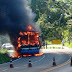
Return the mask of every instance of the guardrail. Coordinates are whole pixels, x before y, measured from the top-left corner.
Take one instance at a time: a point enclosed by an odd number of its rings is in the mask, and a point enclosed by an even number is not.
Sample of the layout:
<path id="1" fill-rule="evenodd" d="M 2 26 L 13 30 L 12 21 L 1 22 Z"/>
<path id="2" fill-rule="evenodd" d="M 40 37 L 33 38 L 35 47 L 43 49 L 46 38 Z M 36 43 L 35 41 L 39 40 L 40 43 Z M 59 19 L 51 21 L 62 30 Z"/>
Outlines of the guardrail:
<path id="1" fill-rule="evenodd" d="M 48 48 L 52 49 L 51 48 L 55 49 L 53 48 L 64 49 L 70 49 L 68 47 L 60 45 L 46 45 L 41 47 L 46 49 Z"/>

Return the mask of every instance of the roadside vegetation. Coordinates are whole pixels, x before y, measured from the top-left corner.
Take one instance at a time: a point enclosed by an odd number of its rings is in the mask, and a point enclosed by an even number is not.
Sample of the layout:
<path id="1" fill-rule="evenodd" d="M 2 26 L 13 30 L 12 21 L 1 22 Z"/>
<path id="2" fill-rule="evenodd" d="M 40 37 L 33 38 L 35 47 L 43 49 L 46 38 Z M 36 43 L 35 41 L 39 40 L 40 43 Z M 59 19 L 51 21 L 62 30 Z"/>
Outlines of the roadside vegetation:
<path id="1" fill-rule="evenodd" d="M 0 49 L 0 64 L 5 63 L 10 61 L 10 59 L 7 53 L 7 50 L 5 49 Z"/>
<path id="2" fill-rule="evenodd" d="M 53 41 L 51 40 L 60 39 L 61 41 L 64 40 L 65 42 L 65 46 L 72 48 L 72 0 L 31 0 L 31 5 L 32 11 L 36 14 L 35 21 L 37 23 L 36 26 L 37 29 L 40 25 L 41 32 L 41 36 L 44 42 L 47 41 L 48 41 L 48 44 L 53 44 L 51 42 Z"/>
<path id="3" fill-rule="evenodd" d="M 70 44 L 67 42 L 66 41 L 65 46 L 66 46 L 70 48 L 72 48 L 72 41 Z"/>
<path id="4" fill-rule="evenodd" d="M 72 42 L 70 43 L 67 41 L 65 41 L 64 46 L 71 48 L 72 48 Z M 49 45 L 53 45 L 52 42 L 53 41 L 50 41 L 46 40 L 45 43 L 47 43 Z M 62 43 L 58 45 L 64 45 Z"/>
<path id="5" fill-rule="evenodd" d="M 45 46 L 42 47 L 42 49 L 61 49 L 63 47 L 46 47 L 46 43 Z M 72 48 L 72 43 L 70 43 L 70 44 L 66 42 L 64 45 L 65 46 L 69 48 Z M 50 42 L 49 41 L 47 45 L 55 45 L 53 44 Z M 61 44 L 57 44 L 63 46 L 62 43 Z"/>
<path id="6" fill-rule="evenodd" d="M 64 46 L 71 48 L 72 48 L 72 41 L 69 45 L 69 42 L 67 40 L 64 44 Z M 45 46 L 47 42 L 47 45 L 55 45 L 51 43 L 53 42 L 51 41 L 46 40 L 45 42 Z M 61 44 L 57 44 L 63 46 L 62 42 Z M 45 48 L 47 47 L 42 47 Z M 57 48 L 59 47 L 54 47 Z M 50 49 L 50 48 L 49 47 L 49 49 Z"/>

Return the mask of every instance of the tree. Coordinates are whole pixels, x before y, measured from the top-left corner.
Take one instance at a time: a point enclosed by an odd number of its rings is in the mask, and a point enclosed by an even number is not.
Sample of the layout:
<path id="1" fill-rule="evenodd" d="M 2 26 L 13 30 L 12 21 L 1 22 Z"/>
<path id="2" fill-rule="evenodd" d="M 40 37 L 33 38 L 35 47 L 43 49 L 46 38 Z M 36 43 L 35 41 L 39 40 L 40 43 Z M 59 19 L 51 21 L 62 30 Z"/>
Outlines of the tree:
<path id="1" fill-rule="evenodd" d="M 45 39 L 51 40 L 54 39 L 63 39 L 65 37 L 63 33 L 64 33 L 64 31 L 68 30 L 68 22 L 67 24 L 68 20 L 70 20 L 72 16 L 71 12 L 72 14 L 71 10 L 72 11 L 71 7 L 72 9 L 71 5 L 72 1 L 64 0 L 32 0 L 31 5 L 31 7 L 34 13 L 36 13 L 36 16 L 35 21 L 38 23 L 40 23 L 41 33 L 41 34 L 44 40 Z"/>

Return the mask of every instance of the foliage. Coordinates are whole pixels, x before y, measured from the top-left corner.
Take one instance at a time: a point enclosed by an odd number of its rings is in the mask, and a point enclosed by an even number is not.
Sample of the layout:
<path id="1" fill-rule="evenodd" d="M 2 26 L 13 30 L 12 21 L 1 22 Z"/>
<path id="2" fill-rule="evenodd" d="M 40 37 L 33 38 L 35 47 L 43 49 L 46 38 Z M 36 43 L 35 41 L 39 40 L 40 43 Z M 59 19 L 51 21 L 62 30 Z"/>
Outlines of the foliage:
<path id="1" fill-rule="evenodd" d="M 1 49 L 0 52 L 0 64 L 10 61 L 10 59 L 7 53 L 7 50 L 5 49 Z"/>
<path id="2" fill-rule="evenodd" d="M 36 15 L 35 21 L 40 24 L 41 33 L 42 37 L 43 40 L 47 40 L 52 41 L 54 39 L 61 39 L 62 40 L 63 39 L 70 40 L 68 34 L 69 34 L 69 30 L 71 30 L 71 27 L 69 27 L 69 22 L 68 24 L 69 20 L 71 23 L 70 19 L 72 18 L 72 3 L 71 5 L 72 1 L 72 0 L 32 0 L 31 3 L 31 7 L 33 12 L 37 14 Z"/>
<path id="3" fill-rule="evenodd" d="M 67 42 L 66 41 L 65 46 L 70 47 L 68 48 L 72 48 L 72 40 L 70 44 Z"/>

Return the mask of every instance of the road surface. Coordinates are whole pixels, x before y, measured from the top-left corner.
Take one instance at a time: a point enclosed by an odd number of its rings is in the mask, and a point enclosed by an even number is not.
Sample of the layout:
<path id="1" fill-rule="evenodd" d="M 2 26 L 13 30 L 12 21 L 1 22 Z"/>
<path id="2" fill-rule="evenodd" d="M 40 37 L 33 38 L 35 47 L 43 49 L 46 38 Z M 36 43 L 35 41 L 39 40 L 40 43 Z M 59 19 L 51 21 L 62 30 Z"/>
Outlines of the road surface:
<path id="1" fill-rule="evenodd" d="M 71 68 L 70 63 L 67 64 L 59 68 L 53 69 L 55 70 L 47 71 L 50 72 L 72 72 L 72 66 Z"/>
<path id="2" fill-rule="evenodd" d="M 59 70 L 61 68 L 62 70 L 64 66 L 64 69 L 66 65 L 67 68 L 69 66 L 67 64 L 63 66 L 62 67 L 48 71 L 48 68 L 49 69 L 53 67 L 52 65 L 53 61 L 53 57 L 55 57 L 56 62 L 57 66 L 64 63 L 69 59 L 70 59 L 70 56 L 67 54 L 62 53 L 64 52 L 59 52 L 60 50 L 56 52 L 55 50 L 54 53 L 51 49 L 52 52 L 51 52 L 47 50 L 45 50 L 46 52 L 47 53 L 45 53 L 41 56 L 37 56 L 33 57 L 35 56 L 29 57 L 25 57 L 21 58 L 20 59 L 13 62 L 13 64 L 14 68 L 10 69 L 12 68 L 9 68 L 9 64 L 11 63 L 3 64 L 1 64 L 0 67 L 0 72 L 52 72 L 56 72 L 57 69 Z M 29 66 L 28 68 L 29 58 L 31 59 L 32 67 L 29 68 Z M 57 72 L 59 72 L 58 70 Z M 62 72 L 61 70 L 60 72 Z M 47 52 L 47 51 L 48 51 L 49 52 Z M 66 71 L 65 70 L 65 72 L 66 72 Z M 68 72 L 68 71 L 67 70 L 67 72 Z M 46 71 L 46 70 L 47 70 L 47 71 Z"/>

